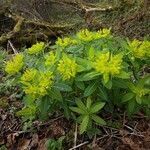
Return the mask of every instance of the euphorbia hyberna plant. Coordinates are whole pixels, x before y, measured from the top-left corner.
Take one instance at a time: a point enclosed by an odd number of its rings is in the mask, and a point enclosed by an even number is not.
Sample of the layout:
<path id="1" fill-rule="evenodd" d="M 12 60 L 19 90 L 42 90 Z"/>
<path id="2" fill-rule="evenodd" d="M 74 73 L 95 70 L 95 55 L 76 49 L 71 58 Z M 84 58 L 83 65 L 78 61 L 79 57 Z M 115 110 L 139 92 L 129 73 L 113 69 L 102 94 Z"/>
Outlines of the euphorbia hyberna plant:
<path id="1" fill-rule="evenodd" d="M 110 111 L 108 106 L 115 106 L 123 108 L 130 115 L 144 108 L 148 114 L 150 106 L 149 88 L 150 84 L 150 77 L 147 72 L 141 73 L 144 67 L 148 67 L 150 58 L 150 42 L 147 40 L 142 41 L 136 40 L 121 39 L 112 35 L 110 29 L 103 29 L 96 32 L 92 32 L 86 29 L 80 31 L 75 35 L 63 38 L 58 38 L 55 45 L 51 46 L 46 45 L 44 42 L 39 42 L 35 44 L 30 48 L 27 49 L 23 52 L 18 53 L 6 62 L 5 70 L 8 75 L 16 80 L 16 83 L 24 93 L 23 97 L 24 107 L 16 113 L 24 118 L 32 120 L 39 116 L 42 119 L 46 119 L 49 114 L 53 114 L 56 110 L 56 109 L 63 110 L 64 114 L 68 119 L 71 115 L 71 111 L 81 114 L 80 120 L 81 122 L 81 134 L 88 129 L 88 124 L 92 119 L 96 122 L 100 122 L 99 111 L 104 105 L 103 111 Z M 95 110 L 93 110 L 95 102 L 99 107 Z M 87 99 L 86 107 L 83 102 L 86 97 Z M 102 124 L 105 124 L 105 121 L 101 119 Z M 76 99 L 80 99 L 80 101 L 76 101 Z M 76 108 L 76 103 L 78 107 Z"/>

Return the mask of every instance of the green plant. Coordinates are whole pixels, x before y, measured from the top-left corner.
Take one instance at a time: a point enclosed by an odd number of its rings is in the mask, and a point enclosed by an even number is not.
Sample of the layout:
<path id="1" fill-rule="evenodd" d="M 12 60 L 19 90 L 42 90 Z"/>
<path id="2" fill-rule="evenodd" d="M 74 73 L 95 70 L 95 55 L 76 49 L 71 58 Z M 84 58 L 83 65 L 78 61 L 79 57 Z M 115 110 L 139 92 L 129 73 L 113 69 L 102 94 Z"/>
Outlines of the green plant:
<path id="1" fill-rule="evenodd" d="M 88 128 L 92 128 L 92 121 L 93 121 L 101 125 L 106 125 L 106 123 L 102 118 L 97 115 L 96 114 L 104 107 L 105 103 L 101 102 L 99 102 L 92 104 L 92 101 L 90 97 L 89 98 L 88 97 L 85 105 L 81 100 L 77 100 L 76 103 L 78 107 L 70 107 L 70 108 L 72 111 L 77 113 L 81 115 L 77 119 L 80 124 L 80 132 L 81 134 L 85 132 Z"/>
<path id="2" fill-rule="evenodd" d="M 47 150 L 63 150 L 63 146 L 62 146 L 64 138 L 66 137 L 64 136 L 61 137 L 57 140 L 51 139 L 47 140 L 46 144 L 47 146 Z"/>
<path id="3" fill-rule="evenodd" d="M 122 101 L 124 102 L 128 102 L 128 113 L 131 114 L 138 108 L 138 105 L 142 105 L 140 104 L 147 105 L 149 108 L 150 102 L 149 98 L 150 99 L 149 95 L 150 91 L 150 80 L 149 76 L 147 76 L 134 83 L 128 82 L 126 83 L 128 88 L 128 92 L 122 96 Z"/>
<path id="4" fill-rule="evenodd" d="M 149 84 L 150 77 L 148 71 L 142 71 L 149 67 L 150 53 L 149 54 L 150 42 L 145 39 L 144 41 L 124 39 L 112 35 L 110 29 L 105 29 L 95 32 L 93 32 L 86 29 L 80 31 L 75 35 L 71 37 L 59 38 L 54 46 L 49 46 L 42 42 L 40 42 L 25 50 L 24 52 L 17 54 L 10 60 L 5 63 L 5 70 L 8 74 L 7 78 L 13 79 L 16 86 L 20 88 L 20 91 L 24 93 L 23 98 L 24 107 L 19 112 L 18 110 L 17 115 L 21 116 L 27 120 L 31 120 L 38 118 L 43 120 L 46 119 L 56 111 L 56 109 L 62 111 L 68 120 L 71 116 L 71 111 L 69 108 L 75 103 L 75 99 L 84 99 L 88 98 L 87 104 L 78 105 L 79 102 L 82 103 L 82 101 L 77 101 L 78 108 L 75 109 L 83 109 L 87 110 L 86 114 L 80 111 L 81 117 L 80 124 L 82 134 L 90 125 L 91 120 L 97 121 L 90 117 L 99 113 L 100 107 L 105 103 L 103 111 L 113 114 L 119 108 L 127 112 L 131 115 L 141 110 L 145 110 L 148 112 L 150 105 L 149 90 L 150 82 Z M 93 105 L 89 105 L 91 100 L 87 97 L 91 97 L 93 103 L 97 105 L 99 109 L 93 113 L 89 111 Z M 97 104 L 95 100 L 99 100 Z M 86 105 L 88 105 L 88 110 Z"/>
<path id="5" fill-rule="evenodd" d="M 2 146 L 0 146 L 0 150 L 7 150 L 6 146 L 4 145 Z"/>
<path id="6" fill-rule="evenodd" d="M 14 83 L 15 78 L 14 80 L 14 78 L 10 78 L 8 75 L 6 78 L 5 74 L 5 71 L 4 70 L 5 66 L 4 61 L 5 63 L 8 54 L 6 53 L 8 52 L 4 51 L 6 50 L 0 47 L 0 95 L 3 95 L 5 92 L 5 94 L 12 89 L 13 89 L 12 86 Z M 2 105 L 2 102 L 1 103 Z"/>

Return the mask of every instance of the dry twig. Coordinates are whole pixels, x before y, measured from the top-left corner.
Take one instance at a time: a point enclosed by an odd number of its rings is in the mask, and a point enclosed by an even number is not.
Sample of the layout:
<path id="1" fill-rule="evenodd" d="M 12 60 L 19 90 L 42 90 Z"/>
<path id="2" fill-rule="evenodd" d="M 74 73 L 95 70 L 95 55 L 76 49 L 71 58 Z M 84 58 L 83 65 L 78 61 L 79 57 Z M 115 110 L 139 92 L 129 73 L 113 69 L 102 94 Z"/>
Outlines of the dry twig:
<path id="1" fill-rule="evenodd" d="M 16 49 L 13 45 L 11 41 L 9 40 L 8 39 L 8 43 L 12 49 L 15 55 L 16 54 L 18 53 Z"/>
<path id="2" fill-rule="evenodd" d="M 85 145 L 89 143 L 89 141 L 86 141 L 74 147 L 69 149 L 70 150 L 74 150 Z"/>
<path id="3" fill-rule="evenodd" d="M 75 128 L 74 139 L 74 148 L 77 144 L 77 128 L 78 126 L 76 122 Z"/>

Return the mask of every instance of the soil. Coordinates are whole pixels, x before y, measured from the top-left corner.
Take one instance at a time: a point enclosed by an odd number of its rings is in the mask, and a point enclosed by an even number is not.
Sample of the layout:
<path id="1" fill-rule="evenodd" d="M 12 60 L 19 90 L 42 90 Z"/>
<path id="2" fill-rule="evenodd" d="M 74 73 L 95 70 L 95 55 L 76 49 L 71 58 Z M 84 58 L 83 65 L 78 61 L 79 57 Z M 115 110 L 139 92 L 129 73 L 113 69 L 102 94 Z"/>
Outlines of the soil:
<path id="1" fill-rule="evenodd" d="M 46 141 L 51 138 L 56 139 L 65 135 L 67 140 L 64 141 L 64 150 L 68 150 L 72 148 L 74 144 L 74 136 L 75 128 L 74 124 L 70 121 L 66 120 L 62 115 L 56 116 L 53 118 L 49 118 L 49 120 L 45 122 L 40 122 L 39 120 L 35 120 L 30 128 L 23 130 L 23 123 L 20 118 L 18 118 L 13 114 L 11 109 L 16 109 L 20 108 L 22 104 L 17 101 L 10 101 L 9 102 L 7 98 L 7 107 L 3 108 L 0 108 L 0 150 L 4 145 L 9 150 L 46 150 Z M 121 122 L 118 128 L 117 126 L 111 127 L 113 126 L 99 127 L 101 133 L 90 140 L 86 135 L 77 135 L 77 141 L 76 146 L 80 145 L 78 149 L 83 150 L 88 150 L 92 149 L 99 150 L 150 150 L 150 120 L 141 113 L 135 116 L 130 120 L 124 115 L 116 122 Z M 110 121 L 110 117 L 105 120 Z M 115 122 L 113 119 L 112 122 Z"/>

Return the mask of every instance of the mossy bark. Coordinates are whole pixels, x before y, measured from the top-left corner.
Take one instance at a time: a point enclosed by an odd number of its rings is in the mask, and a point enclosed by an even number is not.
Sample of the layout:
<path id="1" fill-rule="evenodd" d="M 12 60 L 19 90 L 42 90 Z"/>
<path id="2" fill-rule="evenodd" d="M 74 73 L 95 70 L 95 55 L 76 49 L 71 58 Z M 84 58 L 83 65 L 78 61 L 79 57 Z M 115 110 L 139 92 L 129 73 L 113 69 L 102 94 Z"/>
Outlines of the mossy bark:
<path id="1" fill-rule="evenodd" d="M 99 0 L 25 0 L 0 0 L 0 5 L 2 9 L 0 11 L 0 15 L 3 14 L 8 18 L 12 19 L 15 23 L 13 28 L 10 27 L 10 31 L 6 33 L 1 34 L 2 30 L 0 33 L 0 43 L 5 43 L 9 39 L 14 38 L 21 41 L 26 40 L 33 42 L 37 40 L 48 40 L 52 37 L 57 37 L 57 35 L 73 32 L 82 28 L 86 28 L 97 29 L 104 27 L 111 27 L 113 31 L 119 34 L 131 37 L 131 38 L 135 37 L 139 38 L 145 36 L 149 29 L 150 25 L 148 21 L 149 17 L 149 8 L 147 8 L 147 0 L 141 0 L 136 3 L 130 0 L 112 0 L 108 1 L 106 0 L 102 0 L 100 3 Z M 18 18 L 23 18 L 19 21 Z"/>

